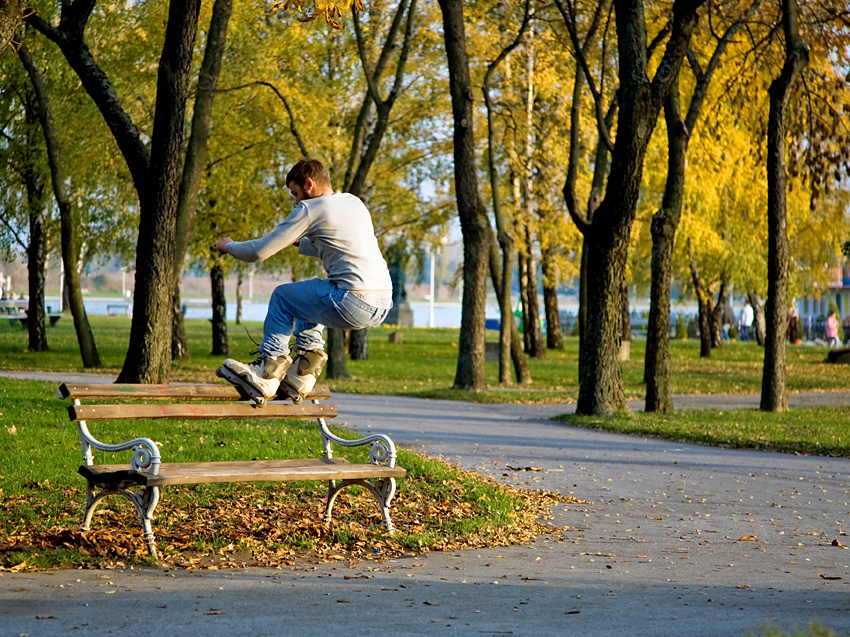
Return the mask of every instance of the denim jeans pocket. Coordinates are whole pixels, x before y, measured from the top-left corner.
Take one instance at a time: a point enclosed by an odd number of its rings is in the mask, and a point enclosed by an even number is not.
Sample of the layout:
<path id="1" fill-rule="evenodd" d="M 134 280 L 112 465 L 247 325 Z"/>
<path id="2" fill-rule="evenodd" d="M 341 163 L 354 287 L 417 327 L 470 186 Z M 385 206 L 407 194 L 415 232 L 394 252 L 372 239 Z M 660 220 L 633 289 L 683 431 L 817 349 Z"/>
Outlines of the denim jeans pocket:
<path id="1" fill-rule="evenodd" d="M 338 290 L 339 294 L 335 293 L 330 296 L 341 319 L 348 324 L 349 329 L 360 329 L 377 325 L 374 322 L 376 315 L 385 311 L 373 307 L 347 290 Z"/>

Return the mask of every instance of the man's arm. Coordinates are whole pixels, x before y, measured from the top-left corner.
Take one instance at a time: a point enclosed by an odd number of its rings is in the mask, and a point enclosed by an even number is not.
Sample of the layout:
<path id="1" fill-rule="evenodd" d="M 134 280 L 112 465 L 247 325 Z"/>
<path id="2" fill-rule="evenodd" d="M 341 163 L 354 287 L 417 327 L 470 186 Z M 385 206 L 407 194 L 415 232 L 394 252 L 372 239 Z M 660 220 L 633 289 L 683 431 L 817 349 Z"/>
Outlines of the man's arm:
<path id="1" fill-rule="evenodd" d="M 229 254 L 243 261 L 250 262 L 263 261 L 286 247 L 297 244 L 307 230 L 309 223 L 306 207 L 299 205 L 275 230 L 261 238 L 242 242 L 234 241 L 228 237 L 219 240 L 214 246 L 223 254 Z"/>

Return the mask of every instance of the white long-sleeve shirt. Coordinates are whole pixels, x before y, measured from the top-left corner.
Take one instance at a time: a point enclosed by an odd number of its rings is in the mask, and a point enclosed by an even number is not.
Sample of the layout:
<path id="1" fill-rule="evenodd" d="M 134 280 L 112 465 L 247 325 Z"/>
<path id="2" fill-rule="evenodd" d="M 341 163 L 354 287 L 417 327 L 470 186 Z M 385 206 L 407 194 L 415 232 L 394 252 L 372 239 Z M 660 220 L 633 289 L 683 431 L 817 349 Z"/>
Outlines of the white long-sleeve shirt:
<path id="1" fill-rule="evenodd" d="M 320 258 L 331 281 L 340 288 L 363 291 L 385 291 L 393 289 L 387 265 L 380 251 L 369 212 L 363 203 L 353 195 L 345 193 L 334 193 L 301 201 L 292 212 L 275 230 L 261 238 L 228 244 L 227 252 L 238 259 L 248 262 L 262 261 L 298 240 L 301 254 Z"/>

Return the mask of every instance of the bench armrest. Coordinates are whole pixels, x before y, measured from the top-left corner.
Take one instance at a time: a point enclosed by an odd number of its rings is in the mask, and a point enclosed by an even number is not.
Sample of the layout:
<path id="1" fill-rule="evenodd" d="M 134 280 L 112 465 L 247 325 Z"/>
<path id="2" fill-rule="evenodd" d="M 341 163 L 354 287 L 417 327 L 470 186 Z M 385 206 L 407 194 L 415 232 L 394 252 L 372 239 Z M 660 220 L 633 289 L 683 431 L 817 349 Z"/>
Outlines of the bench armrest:
<path id="1" fill-rule="evenodd" d="M 383 465 L 389 467 L 394 467 L 397 455 L 396 448 L 389 436 L 382 434 L 372 434 L 355 440 L 344 439 L 334 435 L 328 428 L 323 418 L 318 418 L 326 458 L 333 458 L 330 443 L 337 444 L 344 447 L 356 447 L 371 444 L 369 455 L 369 463 L 377 465 Z"/>
<path id="2" fill-rule="evenodd" d="M 130 463 L 133 470 L 139 472 L 146 469 L 152 475 L 157 475 L 161 461 L 161 456 L 158 448 L 154 441 L 148 438 L 136 438 L 126 442 L 115 444 L 107 444 L 96 439 L 89 430 L 85 421 L 81 420 L 77 422 L 85 465 L 93 465 L 92 448 L 107 452 L 114 452 L 132 450 L 133 454 Z M 74 404 L 80 405 L 79 401 L 75 399 Z"/>

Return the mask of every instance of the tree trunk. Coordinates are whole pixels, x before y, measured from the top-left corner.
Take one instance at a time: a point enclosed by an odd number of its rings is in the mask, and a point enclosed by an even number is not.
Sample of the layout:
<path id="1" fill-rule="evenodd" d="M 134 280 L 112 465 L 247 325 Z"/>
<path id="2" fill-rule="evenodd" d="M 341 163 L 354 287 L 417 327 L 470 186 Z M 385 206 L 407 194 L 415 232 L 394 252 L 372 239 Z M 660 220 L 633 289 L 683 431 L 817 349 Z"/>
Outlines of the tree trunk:
<path id="1" fill-rule="evenodd" d="M 225 277 L 220 258 L 216 257 L 210 270 L 212 313 L 212 355 L 225 356 L 229 354 L 226 313 Z"/>
<path id="2" fill-rule="evenodd" d="M 353 377 L 346 366 L 345 339 L 345 334 L 343 330 L 327 328 L 326 332 L 326 351 L 328 358 L 325 369 L 325 376 L 329 379 L 347 379 Z"/>
<path id="3" fill-rule="evenodd" d="M 645 412 L 674 413 L 674 408 L 669 386 L 670 376 L 670 303 L 674 240 L 681 216 L 685 173 L 685 161 L 689 134 L 681 115 L 678 78 L 672 83 L 665 101 L 664 109 L 667 125 L 668 153 L 667 179 L 661 208 L 653 216 L 651 224 L 652 247 L 651 266 L 650 310 L 648 322 L 644 375 L 646 385 Z"/>
<path id="4" fill-rule="evenodd" d="M 326 328 L 326 351 L 328 358 L 325 369 L 325 377 L 329 379 L 344 379 L 351 378 L 351 374 L 347 367 L 345 345 L 345 331 L 332 328 Z"/>
<path id="5" fill-rule="evenodd" d="M 19 0 L 0 0 L 0 51 L 7 52 L 9 48 L 8 46 L 15 34 L 21 22 L 23 15 L 23 3 Z"/>
<path id="6" fill-rule="evenodd" d="M 678 0 L 673 7 L 674 22 L 664 55 L 651 81 L 648 76 L 646 24 L 642 4 L 621 0 L 614 0 L 619 57 L 619 78 L 617 132 L 605 197 L 589 223 L 578 214 L 574 185 L 568 183 L 564 192 L 569 212 L 588 241 L 588 285 L 587 342 L 582 348 L 580 382 L 577 413 L 588 415 L 607 415 L 626 408 L 622 384 L 619 357 L 622 274 L 625 270 L 629 240 L 638 202 L 644 158 L 663 100 L 669 91 L 672 80 L 677 76 L 696 22 L 696 9 L 702 4 L 701 0 L 686 3 Z"/>
<path id="7" fill-rule="evenodd" d="M 50 168 L 55 199 L 60 213 L 62 257 L 64 265 L 65 287 L 68 293 L 70 309 L 72 313 L 83 364 L 85 368 L 96 368 L 102 365 L 84 307 L 79 271 L 80 253 L 75 216 L 75 208 L 67 190 L 65 172 L 59 149 L 59 143 L 56 135 L 50 102 L 42 76 L 27 48 L 21 44 L 19 56 L 27 71 L 38 101 L 38 114 L 45 141 Z M 43 302 L 37 306 L 43 308 Z"/>
<path id="8" fill-rule="evenodd" d="M 171 356 L 172 360 L 180 360 L 188 358 L 190 354 L 188 349 L 188 345 L 185 331 L 184 318 L 182 308 L 181 289 L 179 277 L 175 277 L 174 284 L 174 289 L 172 297 L 172 329 Z"/>
<path id="9" fill-rule="evenodd" d="M 368 329 L 351 330 L 349 344 L 349 354 L 352 360 L 368 360 L 368 336 L 369 330 Z"/>
<path id="10" fill-rule="evenodd" d="M 47 255 L 47 239 L 45 229 L 44 177 L 37 168 L 38 164 L 36 156 L 37 99 L 33 92 L 27 91 L 24 100 L 26 126 L 26 143 L 22 168 L 22 172 L 26 190 L 30 233 L 27 254 L 29 305 L 27 309 L 27 319 L 29 346 L 30 351 L 40 352 L 48 350 L 45 325 L 45 275 Z"/>
<path id="11" fill-rule="evenodd" d="M 243 302 L 243 273 L 240 268 L 237 272 L 236 297 L 236 311 L 235 322 L 238 326 L 242 324 L 242 314 L 243 310 L 242 306 Z"/>
<path id="12" fill-rule="evenodd" d="M 41 205 L 41 201 L 38 197 L 38 201 L 29 201 L 29 243 L 27 247 L 28 290 L 29 304 L 27 312 L 27 325 L 30 351 L 38 352 L 47 351 L 48 347 L 46 335 L 44 306 L 45 302 L 45 285 L 46 251 L 47 244 L 44 225 L 45 221 Z"/>
<path id="13" fill-rule="evenodd" d="M 148 189 L 140 198 L 140 218 L 136 265 L 136 280 L 129 348 L 118 383 L 168 383 L 171 366 L 171 331 L 178 192 L 180 187 L 180 165 L 185 107 L 188 91 L 193 45 L 196 31 L 200 0 L 171 0 L 164 47 L 158 74 L 157 101 L 151 145 L 150 162 L 147 179 Z"/>
<path id="14" fill-rule="evenodd" d="M 588 262 L 594 264 L 587 272 L 588 297 L 586 342 L 583 348 L 581 365 L 584 374 L 580 380 L 577 413 L 589 415 L 610 415 L 626 409 L 626 401 L 622 386 L 619 356 L 621 339 L 622 305 L 622 274 L 625 270 L 628 246 L 628 234 L 610 231 L 588 241 Z M 594 218 L 598 218 L 604 211 L 604 201 Z"/>
<path id="15" fill-rule="evenodd" d="M 517 255 L 517 260 L 518 280 L 520 301 L 523 347 L 524 353 L 532 357 L 532 347 L 531 336 L 527 328 L 528 320 L 528 309 L 529 305 L 528 292 L 528 260 L 521 248 Z"/>
<path id="16" fill-rule="evenodd" d="M 757 344 L 761 346 L 765 346 L 766 334 L 766 321 L 764 307 L 758 294 L 754 292 L 750 292 L 749 297 L 754 313 L 754 318 L 752 327 Z"/>
<path id="17" fill-rule="evenodd" d="M 620 341 L 619 359 L 622 363 L 630 359 L 631 329 L 631 321 L 628 297 L 628 287 L 624 276 L 621 282 L 622 283 L 621 308 Z"/>
<path id="18" fill-rule="evenodd" d="M 689 239 L 688 243 L 689 255 L 689 263 L 695 294 L 698 304 L 698 316 L 700 336 L 700 357 L 707 358 L 711 356 L 711 318 L 713 313 L 711 292 L 702 280 L 696 262 L 695 256 Z"/>
<path id="19" fill-rule="evenodd" d="M 520 337 L 510 304 L 510 300 L 508 297 L 508 312 L 506 316 L 503 312 L 502 324 L 507 324 L 510 334 L 509 340 L 510 346 L 510 355 L 514 366 L 516 382 L 520 384 L 530 384 L 532 380 L 526 357 L 524 353 Z M 498 247 L 495 242 L 491 242 L 490 251 L 489 267 L 494 289 L 505 290 L 504 279 L 504 261 L 500 267 Z"/>
<path id="20" fill-rule="evenodd" d="M 726 310 L 726 283 L 724 279 L 721 284 L 714 307 L 711 314 L 710 326 L 711 336 L 711 347 L 716 348 L 722 346 L 723 341 L 722 334 L 723 316 Z"/>
<path id="21" fill-rule="evenodd" d="M 525 332 L 528 336 L 529 354 L 532 358 L 544 359 L 546 354 L 546 349 L 543 343 L 540 315 L 538 287 L 537 264 L 532 247 L 533 235 L 528 227 L 526 227 L 527 247 L 526 269 L 527 275 L 526 293 L 527 297 L 527 307 L 524 313 L 525 327 Z"/>
<path id="22" fill-rule="evenodd" d="M 563 339 L 557 295 L 557 275 L 551 250 L 547 250 L 542 253 L 543 286 L 544 308 L 547 328 L 546 337 L 548 349 L 559 350 L 563 349 Z"/>
<path id="23" fill-rule="evenodd" d="M 485 389 L 485 322 L 486 278 L 491 240 L 490 227 L 478 191 L 473 122 L 473 94 L 466 48 L 462 0 L 440 0 L 449 73 L 453 121 L 453 148 L 456 197 L 464 245 L 462 315 L 457 369 L 453 388 L 479 392 Z"/>
<path id="24" fill-rule="evenodd" d="M 206 163 L 207 145 L 211 123 L 213 100 L 220 71 L 228 24 L 233 0 L 215 0 L 213 7 L 204 55 L 198 79 L 191 132 L 186 153 L 177 205 L 174 269 L 176 306 L 180 304 L 180 275 L 188 248 L 196 210 L 201 178 Z M 185 332 L 182 312 L 172 312 L 172 342 L 172 359 L 187 359 L 190 354 Z"/>
<path id="25" fill-rule="evenodd" d="M 789 252 L 787 233 L 787 218 L 786 195 L 787 184 L 786 165 L 786 122 L 788 105 L 795 85 L 808 61 L 808 51 L 799 33 L 796 0 L 782 0 L 782 17 L 785 40 L 785 63 L 781 73 L 769 87 L 770 104 L 767 147 L 768 204 L 768 292 L 765 351 L 760 408 L 765 411 L 778 412 L 788 411 L 786 386 L 785 341 L 787 322 L 787 295 Z"/>

